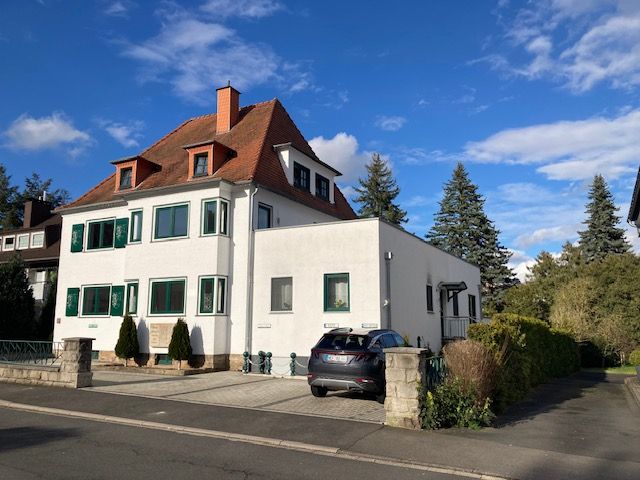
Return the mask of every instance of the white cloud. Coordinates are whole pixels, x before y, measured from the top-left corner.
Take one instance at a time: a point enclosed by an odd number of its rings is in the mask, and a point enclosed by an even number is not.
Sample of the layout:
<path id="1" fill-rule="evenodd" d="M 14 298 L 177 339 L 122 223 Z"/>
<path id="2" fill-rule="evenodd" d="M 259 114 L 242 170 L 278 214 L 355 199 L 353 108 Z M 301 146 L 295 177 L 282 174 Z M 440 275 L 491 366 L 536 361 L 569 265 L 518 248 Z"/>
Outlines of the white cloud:
<path id="1" fill-rule="evenodd" d="M 437 198 L 433 197 L 429 198 L 421 195 L 416 195 L 401 203 L 402 207 L 418 207 L 430 205 L 437 203 Z"/>
<path id="2" fill-rule="evenodd" d="M 535 264 L 535 259 L 531 257 L 524 252 L 520 250 L 510 250 L 511 254 L 512 254 L 508 265 L 514 272 L 517 278 L 522 282 L 526 282 L 529 272 L 529 268 Z"/>
<path id="3" fill-rule="evenodd" d="M 226 17 L 233 17 L 231 16 L 254 18 L 259 18 L 271 15 L 278 11 L 283 9 L 283 5 L 279 2 L 274 0 L 208 0 L 201 6 L 201 10 L 217 16 Z"/>
<path id="4" fill-rule="evenodd" d="M 380 115 L 375 119 L 374 125 L 382 130 L 387 131 L 397 131 L 401 129 L 407 121 L 405 117 L 399 116 L 390 116 Z"/>
<path id="5" fill-rule="evenodd" d="M 309 143 L 314 151 L 322 161 L 331 165 L 342 173 L 343 177 L 338 177 L 338 181 L 342 184 L 352 184 L 365 173 L 365 165 L 370 159 L 371 155 L 367 152 L 360 151 L 358 142 L 355 136 L 342 132 L 337 134 L 332 138 L 326 138 L 319 136 L 311 139 Z"/>
<path id="6" fill-rule="evenodd" d="M 103 10 L 106 15 L 120 17 L 127 17 L 130 9 L 134 5 L 132 2 L 125 0 L 120 0 L 116 1 L 110 2 L 108 6 Z"/>
<path id="7" fill-rule="evenodd" d="M 544 244 L 550 242 L 562 242 L 575 240 L 578 236 L 577 231 L 582 225 L 578 222 L 577 224 L 559 225 L 551 227 L 540 228 L 528 233 L 522 234 L 515 239 L 515 245 L 521 248 L 527 248 L 536 245 Z"/>
<path id="8" fill-rule="evenodd" d="M 500 23 L 506 26 L 506 44 L 519 51 L 523 51 L 529 58 L 528 63 L 511 62 L 506 58 L 511 52 L 493 53 L 477 60 L 489 63 L 492 68 L 531 79 L 546 78 L 559 82 L 574 93 L 583 93 L 600 84 L 607 84 L 614 88 L 630 89 L 640 85 L 640 2 L 624 0 L 547 0 L 527 3 L 511 20 L 506 20 L 507 13 L 499 9 L 498 17 Z"/>
<path id="9" fill-rule="evenodd" d="M 134 148 L 139 146 L 139 141 L 141 137 L 141 131 L 144 127 L 144 123 L 141 121 L 132 121 L 125 124 L 103 119 L 98 119 L 97 123 L 103 129 L 115 140 L 125 148 Z"/>
<path id="10" fill-rule="evenodd" d="M 62 113 L 54 112 L 52 115 L 38 118 L 33 117 L 25 113 L 16 119 L 3 134 L 7 141 L 7 146 L 14 149 L 35 151 L 55 148 L 65 145 L 70 147 L 78 154 L 80 149 L 90 143 L 92 139 L 89 134 L 74 127 L 73 122 Z"/>
<path id="11" fill-rule="evenodd" d="M 265 83 L 277 84 L 289 92 L 298 92 L 312 87 L 310 74 L 292 62 L 284 62 L 268 45 L 246 41 L 234 30 L 218 22 L 208 20 L 209 15 L 196 15 L 171 3 L 174 10 L 158 12 L 163 21 L 158 34 L 141 42 L 122 42 L 122 55 L 135 60 L 141 64 L 138 77 L 141 82 L 156 81 L 169 82 L 177 95 L 190 101 L 202 104 L 212 103 L 215 99 L 214 88 L 230 82 L 241 91 Z M 208 2 L 205 7 L 221 6 L 223 14 L 211 17 L 218 19 L 244 12 L 249 16 L 256 18 L 272 13 L 275 2 L 246 1 L 242 2 L 218 2 Z"/>
<path id="12" fill-rule="evenodd" d="M 610 178 L 617 178 L 624 174 L 635 172 L 640 154 L 640 109 L 635 109 L 612 118 L 596 117 L 586 120 L 564 121 L 503 130 L 481 141 L 467 143 L 464 154 L 470 159 L 478 162 L 539 165 L 538 171 L 555 180 L 583 180 L 591 178 L 595 173 L 600 173 Z"/>

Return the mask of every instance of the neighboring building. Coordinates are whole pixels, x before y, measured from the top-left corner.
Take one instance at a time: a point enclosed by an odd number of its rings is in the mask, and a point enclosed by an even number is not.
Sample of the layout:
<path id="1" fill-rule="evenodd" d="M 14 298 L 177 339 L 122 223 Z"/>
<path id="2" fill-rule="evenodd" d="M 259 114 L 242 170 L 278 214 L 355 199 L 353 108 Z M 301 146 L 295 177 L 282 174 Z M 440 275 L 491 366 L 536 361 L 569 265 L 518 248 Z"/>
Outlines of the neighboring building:
<path id="1" fill-rule="evenodd" d="M 639 168 L 631 201 L 630 206 L 629 212 L 627 218 L 628 223 L 634 225 L 637 229 L 640 236 L 640 168 Z"/>
<path id="2" fill-rule="evenodd" d="M 271 351 L 281 358 L 295 352 L 303 359 L 324 330 L 335 327 L 387 326 L 387 284 L 391 288 L 393 326 L 416 342 L 419 335 L 435 349 L 441 345 L 440 295 L 442 291 L 445 336 L 462 336 L 470 315 L 480 311 L 479 269 L 376 219 L 359 221 L 334 181 L 341 173 L 317 157 L 277 99 L 239 109 L 239 93 L 230 86 L 218 89 L 218 113 L 190 119 L 138 155 L 113 162 L 116 172 L 71 204 L 59 209 L 63 220 L 58 296 L 54 340 L 74 336 L 92 336 L 100 359 L 112 360 L 122 316 L 128 310 L 137 320 L 141 351 L 150 354 L 149 363 L 165 362 L 171 329 L 177 318 L 184 317 L 190 327 L 193 350 L 205 366 L 222 369 L 240 367 L 243 352 Z M 463 281 L 473 295 L 453 311 Z M 393 252 L 393 258 L 385 263 L 384 252 Z M 432 292 L 427 310 L 427 283 Z M 456 314 L 456 321 L 444 318 Z M 459 334 L 450 333 L 458 325 Z"/>
<path id="3" fill-rule="evenodd" d="M 34 296 L 37 315 L 46 300 L 50 288 L 58 268 L 60 245 L 60 238 L 62 219 L 60 215 L 52 212 L 52 205 L 48 202 L 40 200 L 25 201 L 23 223 L 22 228 L 0 230 L 0 263 L 6 263 L 17 253 L 21 256 L 26 266 L 30 285 Z"/>

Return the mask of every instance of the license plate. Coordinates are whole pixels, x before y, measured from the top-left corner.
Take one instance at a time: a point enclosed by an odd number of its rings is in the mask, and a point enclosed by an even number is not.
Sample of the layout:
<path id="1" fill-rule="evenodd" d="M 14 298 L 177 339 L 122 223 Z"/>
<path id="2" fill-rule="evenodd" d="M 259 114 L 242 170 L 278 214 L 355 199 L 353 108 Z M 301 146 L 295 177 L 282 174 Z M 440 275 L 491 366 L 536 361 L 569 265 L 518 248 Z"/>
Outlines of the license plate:
<path id="1" fill-rule="evenodd" d="M 347 355 L 341 355 L 325 354 L 324 357 L 325 362 L 341 363 L 345 363 L 349 360 Z"/>

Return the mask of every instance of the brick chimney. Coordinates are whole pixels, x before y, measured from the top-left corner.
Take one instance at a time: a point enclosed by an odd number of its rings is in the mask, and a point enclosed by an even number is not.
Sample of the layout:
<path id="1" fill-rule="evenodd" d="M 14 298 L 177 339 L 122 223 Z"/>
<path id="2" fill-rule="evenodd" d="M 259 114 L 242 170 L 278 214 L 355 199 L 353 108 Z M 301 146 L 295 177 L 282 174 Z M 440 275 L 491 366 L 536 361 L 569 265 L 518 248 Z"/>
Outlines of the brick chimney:
<path id="1" fill-rule="evenodd" d="M 52 204 L 42 200 L 30 200 L 25 202 L 24 207 L 23 224 L 23 228 L 31 228 L 41 223 L 51 217 Z"/>
<path id="2" fill-rule="evenodd" d="M 228 132 L 237 122 L 239 114 L 239 97 L 240 93 L 228 83 L 228 85 L 217 89 L 217 120 L 216 131 L 218 134 Z"/>

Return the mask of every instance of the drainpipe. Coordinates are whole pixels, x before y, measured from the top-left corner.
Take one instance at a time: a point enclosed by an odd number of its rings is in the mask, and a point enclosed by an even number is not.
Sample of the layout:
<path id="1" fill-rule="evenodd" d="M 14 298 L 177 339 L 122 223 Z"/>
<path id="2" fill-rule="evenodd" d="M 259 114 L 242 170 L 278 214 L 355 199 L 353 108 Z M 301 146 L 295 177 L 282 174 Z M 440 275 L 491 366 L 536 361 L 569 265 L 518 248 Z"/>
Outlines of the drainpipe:
<path id="1" fill-rule="evenodd" d="M 386 299 L 384 305 L 386 308 L 386 328 L 391 330 L 392 326 L 391 305 L 391 261 L 393 257 L 393 254 L 390 250 L 384 253 L 385 264 L 386 290 Z"/>
<path id="2" fill-rule="evenodd" d="M 251 353 L 252 341 L 253 299 L 253 289 L 254 283 L 253 279 L 254 267 L 254 238 L 255 234 L 254 225 L 254 198 L 259 189 L 251 184 L 250 189 L 249 221 L 248 230 L 249 235 L 248 242 L 247 280 L 247 292 L 245 338 L 245 351 Z"/>

